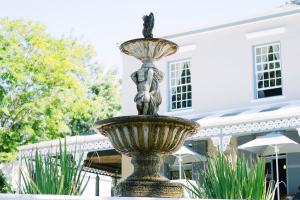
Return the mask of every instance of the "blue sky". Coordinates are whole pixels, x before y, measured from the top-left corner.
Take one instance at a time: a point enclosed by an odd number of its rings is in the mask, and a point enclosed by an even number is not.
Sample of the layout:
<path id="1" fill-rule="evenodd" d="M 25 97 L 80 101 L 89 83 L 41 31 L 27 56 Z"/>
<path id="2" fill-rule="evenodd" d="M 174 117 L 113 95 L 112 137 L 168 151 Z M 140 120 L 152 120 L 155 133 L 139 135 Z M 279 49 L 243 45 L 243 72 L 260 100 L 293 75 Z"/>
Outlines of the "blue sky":
<path id="1" fill-rule="evenodd" d="M 141 37 L 142 25 L 142 16 L 152 11 L 155 16 L 154 36 L 158 37 L 171 33 L 181 32 L 195 29 L 201 27 L 220 23 L 232 20 L 267 12 L 281 5 L 285 4 L 286 0 L 0 0 L 0 17 L 19 18 L 29 19 L 43 24 L 47 26 L 50 33 L 56 36 L 67 35 L 72 35 L 91 43 L 97 52 L 99 61 L 108 67 L 114 66 L 121 67 L 121 59 L 119 50 L 117 44 L 136 37 Z"/>

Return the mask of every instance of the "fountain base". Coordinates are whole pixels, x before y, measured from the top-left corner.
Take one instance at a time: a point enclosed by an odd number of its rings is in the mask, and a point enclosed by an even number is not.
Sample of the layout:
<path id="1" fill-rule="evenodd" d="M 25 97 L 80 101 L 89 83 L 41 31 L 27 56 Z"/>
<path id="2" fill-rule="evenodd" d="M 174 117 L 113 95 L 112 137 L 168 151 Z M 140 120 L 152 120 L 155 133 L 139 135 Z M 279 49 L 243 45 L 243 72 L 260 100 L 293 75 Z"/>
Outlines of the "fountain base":
<path id="1" fill-rule="evenodd" d="M 113 188 L 112 189 L 112 196 L 125 197 L 151 197 L 172 198 L 181 198 L 184 196 L 184 192 L 183 185 L 179 183 L 172 183 L 168 181 L 157 182 L 149 181 L 123 181 Z"/>

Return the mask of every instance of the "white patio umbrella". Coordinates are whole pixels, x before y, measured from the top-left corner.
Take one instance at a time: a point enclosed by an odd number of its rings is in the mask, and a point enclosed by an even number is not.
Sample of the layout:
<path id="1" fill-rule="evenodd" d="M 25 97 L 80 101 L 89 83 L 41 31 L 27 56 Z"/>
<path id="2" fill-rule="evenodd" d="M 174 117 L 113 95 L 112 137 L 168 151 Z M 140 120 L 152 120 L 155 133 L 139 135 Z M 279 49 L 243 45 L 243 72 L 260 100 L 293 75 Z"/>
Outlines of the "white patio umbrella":
<path id="1" fill-rule="evenodd" d="M 197 162 L 202 161 L 206 161 L 207 159 L 206 157 L 198 153 L 183 145 L 180 149 L 172 154 L 172 155 L 176 156 L 176 159 L 174 164 L 178 164 L 179 166 L 179 179 L 182 179 L 182 164 L 185 163 Z"/>
<path id="2" fill-rule="evenodd" d="M 279 183 L 279 178 L 278 159 L 279 150 L 283 153 L 295 152 L 299 152 L 300 150 L 300 145 L 298 144 L 294 141 L 283 135 L 276 133 L 272 133 L 264 136 L 258 137 L 257 138 L 238 147 L 240 149 L 252 152 L 263 156 L 272 155 L 275 153 L 276 165 L 276 175 L 277 179 L 276 182 Z M 277 190 L 277 196 L 278 200 L 280 199 L 280 195 L 279 188 Z"/>

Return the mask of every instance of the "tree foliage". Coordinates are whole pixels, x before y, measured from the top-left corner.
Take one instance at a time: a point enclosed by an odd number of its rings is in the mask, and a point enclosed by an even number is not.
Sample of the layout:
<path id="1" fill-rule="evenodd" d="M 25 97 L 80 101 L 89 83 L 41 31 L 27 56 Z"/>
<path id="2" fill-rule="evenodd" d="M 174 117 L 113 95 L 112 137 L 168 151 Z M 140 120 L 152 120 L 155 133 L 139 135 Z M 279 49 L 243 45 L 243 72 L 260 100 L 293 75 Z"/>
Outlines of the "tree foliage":
<path id="1" fill-rule="evenodd" d="M 56 38 L 48 34 L 45 26 L 25 20 L 12 20 L 6 19 L 0 19 L 0 153 L 0 161 L 10 159 L 13 152 L 16 151 L 17 146 L 40 141 L 40 140 L 51 139 L 68 135 L 84 134 L 90 132 L 95 121 L 116 115 L 120 109 L 119 100 L 119 81 L 113 70 L 106 70 L 95 60 L 95 53 L 91 46 L 74 38 Z"/>
<path id="2" fill-rule="evenodd" d="M 13 193 L 12 187 L 10 183 L 8 181 L 6 177 L 2 171 L 0 169 L 0 193 Z"/>

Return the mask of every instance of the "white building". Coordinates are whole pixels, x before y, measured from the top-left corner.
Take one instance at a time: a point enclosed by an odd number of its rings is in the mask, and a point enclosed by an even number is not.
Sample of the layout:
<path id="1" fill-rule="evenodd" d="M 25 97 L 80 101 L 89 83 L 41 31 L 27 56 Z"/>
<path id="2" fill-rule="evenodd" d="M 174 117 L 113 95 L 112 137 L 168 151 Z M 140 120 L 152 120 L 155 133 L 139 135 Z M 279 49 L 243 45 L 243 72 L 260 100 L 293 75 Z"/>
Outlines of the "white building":
<path id="1" fill-rule="evenodd" d="M 264 15 L 177 34 L 164 37 L 175 42 L 179 45 L 179 52 L 156 63 L 157 67 L 165 73 L 165 77 L 161 85 L 163 100 L 160 110 L 160 114 L 178 116 L 195 120 L 199 122 L 202 128 L 196 136 L 187 140 L 186 144 L 199 153 L 205 154 L 215 150 L 218 145 L 223 150 L 236 150 L 237 146 L 252 140 L 257 137 L 275 132 L 286 136 L 299 143 L 300 138 L 297 130 L 300 126 L 300 94 L 299 90 L 300 80 L 300 45 L 300 6 L 288 4 Z M 298 186 L 300 186 L 300 145 L 294 145 L 291 151 L 281 152 L 279 162 L 280 180 L 285 182 L 288 187 L 281 185 L 281 195 L 290 194 L 297 191 Z M 136 92 L 135 85 L 130 78 L 131 73 L 140 67 L 141 63 L 132 57 L 123 54 L 123 74 L 122 107 L 124 115 L 132 115 L 137 113 L 133 99 Z M 268 172 L 271 178 L 275 180 L 274 157 L 268 155 L 266 159 Z M 129 158 L 122 157 L 122 175 L 130 174 Z M 194 170 L 200 165 L 194 164 L 185 167 Z M 174 175 L 169 173 L 168 177 Z"/>

